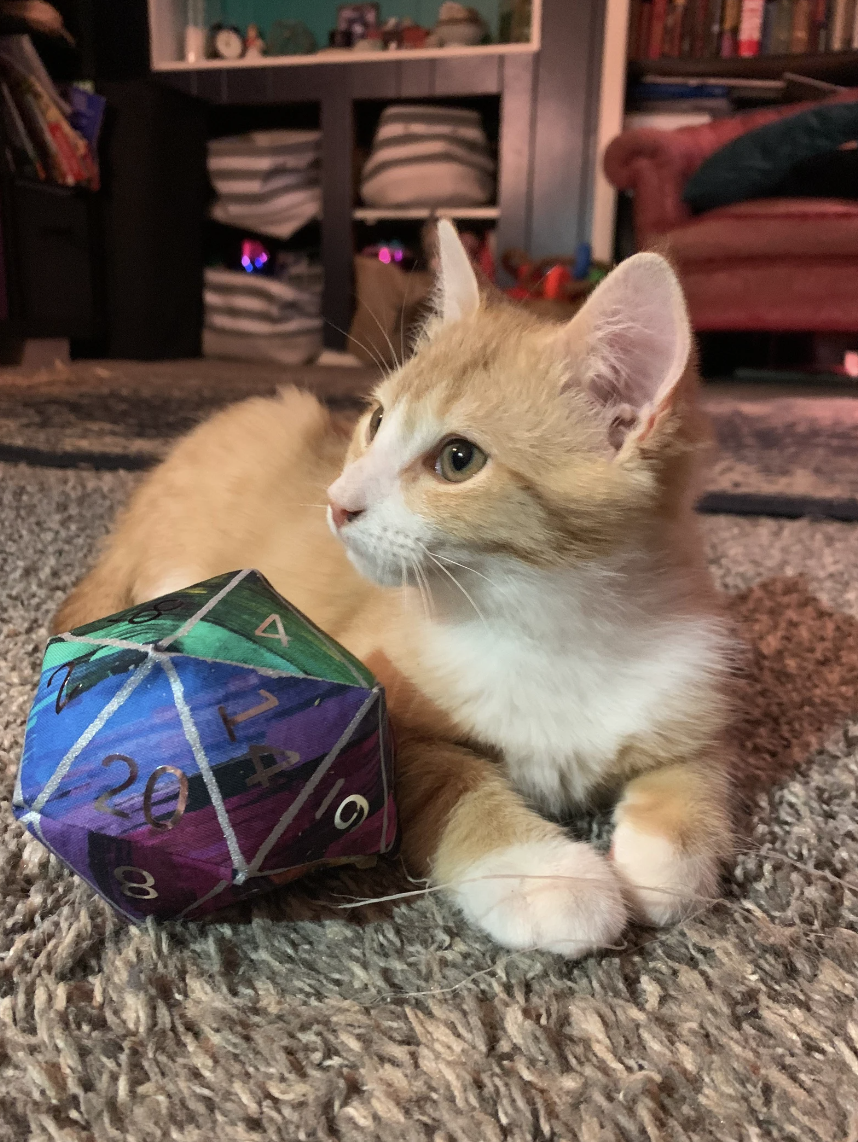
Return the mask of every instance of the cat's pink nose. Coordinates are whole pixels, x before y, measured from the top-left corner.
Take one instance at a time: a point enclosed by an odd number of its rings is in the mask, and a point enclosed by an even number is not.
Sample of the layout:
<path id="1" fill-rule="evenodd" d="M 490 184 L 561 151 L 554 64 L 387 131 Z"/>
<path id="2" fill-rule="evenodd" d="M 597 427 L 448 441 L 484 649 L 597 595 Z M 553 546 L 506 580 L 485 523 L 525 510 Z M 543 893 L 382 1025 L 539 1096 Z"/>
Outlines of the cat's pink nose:
<path id="1" fill-rule="evenodd" d="M 342 507 L 334 501 L 330 500 L 330 505 L 331 515 L 334 525 L 338 530 L 347 523 L 357 518 L 364 513 L 362 510 L 357 510 L 351 511 Z"/>

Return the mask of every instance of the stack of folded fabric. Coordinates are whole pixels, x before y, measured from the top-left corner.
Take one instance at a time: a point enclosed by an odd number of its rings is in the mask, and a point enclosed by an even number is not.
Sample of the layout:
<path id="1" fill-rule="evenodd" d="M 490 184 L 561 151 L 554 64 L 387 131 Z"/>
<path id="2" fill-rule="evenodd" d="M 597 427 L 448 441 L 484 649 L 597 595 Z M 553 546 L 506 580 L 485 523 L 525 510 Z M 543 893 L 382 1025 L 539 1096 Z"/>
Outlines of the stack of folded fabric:
<path id="1" fill-rule="evenodd" d="M 320 154 L 321 131 L 284 129 L 262 131 L 211 140 L 208 145 L 208 171 L 218 196 L 210 213 L 216 221 L 285 240 L 321 213 Z"/>
<path id="2" fill-rule="evenodd" d="M 479 113 L 474 110 L 438 105 L 390 105 L 383 111 L 369 157 L 362 172 L 361 193 L 365 205 L 376 207 L 419 207 L 440 208 L 484 205 L 492 200 L 494 194 L 495 166 Z"/>
<path id="3" fill-rule="evenodd" d="M 322 288 L 321 269 L 304 258 L 294 257 L 283 269 L 279 277 L 271 277 L 219 268 L 205 269 L 203 351 L 205 357 L 275 360 L 287 365 L 302 364 L 315 359 L 322 348 L 321 294 Z"/>

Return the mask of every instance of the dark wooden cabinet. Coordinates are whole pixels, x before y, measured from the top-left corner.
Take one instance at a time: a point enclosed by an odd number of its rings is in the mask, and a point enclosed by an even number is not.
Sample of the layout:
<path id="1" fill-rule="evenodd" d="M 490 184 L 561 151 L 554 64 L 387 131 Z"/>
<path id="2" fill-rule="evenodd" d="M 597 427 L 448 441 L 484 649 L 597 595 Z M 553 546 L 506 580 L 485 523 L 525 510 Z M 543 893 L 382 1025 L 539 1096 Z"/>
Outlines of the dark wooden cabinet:
<path id="1" fill-rule="evenodd" d="M 103 293 L 98 273 L 99 227 L 96 202 L 91 192 L 9 177 L 3 185 L 3 271 L 5 298 L 4 318 L 8 329 L 19 338 L 57 338 L 90 339 L 99 335 L 103 318 Z"/>

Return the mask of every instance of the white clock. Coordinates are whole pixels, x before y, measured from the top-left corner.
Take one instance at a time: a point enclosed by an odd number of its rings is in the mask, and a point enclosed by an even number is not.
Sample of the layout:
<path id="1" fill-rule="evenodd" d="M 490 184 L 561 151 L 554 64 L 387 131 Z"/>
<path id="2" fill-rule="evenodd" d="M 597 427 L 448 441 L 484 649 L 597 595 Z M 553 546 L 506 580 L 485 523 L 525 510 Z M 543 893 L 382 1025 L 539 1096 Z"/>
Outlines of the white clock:
<path id="1" fill-rule="evenodd" d="M 231 27 L 222 27 L 215 30 L 213 36 L 213 52 L 216 57 L 227 60 L 232 60 L 241 58 L 244 52 L 244 41 L 239 31 Z"/>

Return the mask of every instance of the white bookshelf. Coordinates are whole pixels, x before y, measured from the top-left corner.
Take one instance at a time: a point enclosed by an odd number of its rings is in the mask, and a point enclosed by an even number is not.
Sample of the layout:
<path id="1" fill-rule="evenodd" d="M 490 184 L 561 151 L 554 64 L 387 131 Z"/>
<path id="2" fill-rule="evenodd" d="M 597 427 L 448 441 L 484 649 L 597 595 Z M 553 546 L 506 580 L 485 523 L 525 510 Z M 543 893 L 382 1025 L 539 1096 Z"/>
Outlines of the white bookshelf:
<path id="1" fill-rule="evenodd" d="M 630 9 L 630 0 L 606 0 L 598 122 L 596 138 L 596 159 L 593 190 L 593 206 L 591 240 L 594 259 L 611 263 L 613 257 L 617 194 L 603 173 L 602 163 L 605 150 L 612 139 L 622 131 L 624 118 L 627 46 Z"/>
<path id="2" fill-rule="evenodd" d="M 470 47 L 455 47 L 385 51 L 323 50 L 312 54 L 291 56 L 266 56 L 233 60 L 208 59 L 187 63 L 183 57 L 185 3 L 180 0 L 148 0 L 151 65 L 153 71 L 196 71 L 251 68 L 292 67 L 325 64 L 394 62 L 398 61 L 461 58 L 477 58 L 487 55 L 533 53 L 539 51 L 542 0 L 532 0 L 531 40 L 521 43 L 494 43 Z"/>

